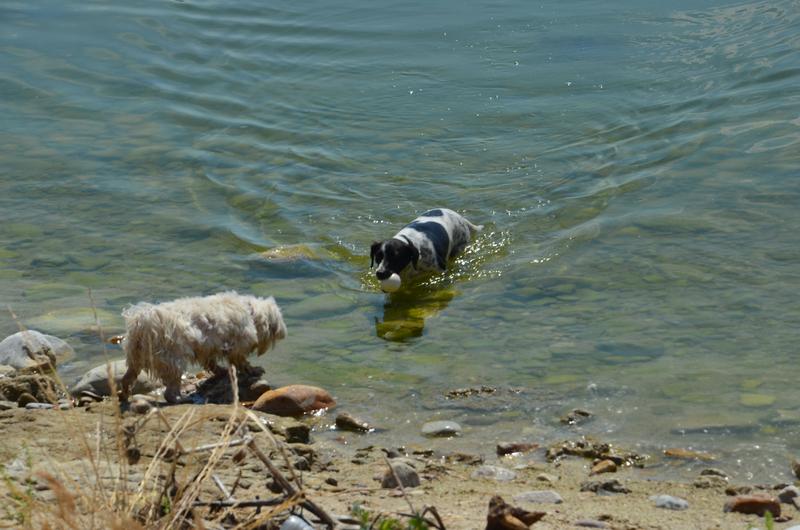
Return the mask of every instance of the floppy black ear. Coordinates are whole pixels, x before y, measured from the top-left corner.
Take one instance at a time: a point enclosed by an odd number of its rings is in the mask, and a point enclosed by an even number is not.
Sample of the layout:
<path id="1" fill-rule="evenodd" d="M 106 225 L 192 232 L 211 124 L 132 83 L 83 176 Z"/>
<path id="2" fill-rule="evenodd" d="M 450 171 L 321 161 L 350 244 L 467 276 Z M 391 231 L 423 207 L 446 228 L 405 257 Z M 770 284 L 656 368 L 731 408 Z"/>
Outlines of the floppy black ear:
<path id="1" fill-rule="evenodd" d="M 374 259 L 376 254 L 380 248 L 381 244 L 381 242 L 380 241 L 376 241 L 372 243 L 370 251 L 370 267 L 371 269 L 374 265 Z"/>
<path id="2" fill-rule="evenodd" d="M 419 251 L 415 246 L 409 243 L 408 245 L 410 249 L 412 258 L 412 262 L 414 269 L 418 268 L 419 255 L 420 257 Z"/>

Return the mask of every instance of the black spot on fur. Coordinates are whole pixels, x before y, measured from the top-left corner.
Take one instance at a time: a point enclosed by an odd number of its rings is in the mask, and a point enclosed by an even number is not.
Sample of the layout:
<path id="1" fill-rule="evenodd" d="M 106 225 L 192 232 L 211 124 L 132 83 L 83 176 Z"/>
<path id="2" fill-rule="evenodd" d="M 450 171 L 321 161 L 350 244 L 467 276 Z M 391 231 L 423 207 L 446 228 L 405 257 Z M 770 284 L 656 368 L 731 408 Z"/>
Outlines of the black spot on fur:
<path id="1" fill-rule="evenodd" d="M 441 217 L 445 216 L 441 209 L 434 209 L 426 212 L 422 214 L 422 216 L 427 217 Z"/>
<path id="2" fill-rule="evenodd" d="M 445 270 L 447 265 L 448 252 L 450 244 L 450 238 L 445 228 L 440 224 L 436 222 L 423 222 L 415 221 L 406 226 L 415 230 L 426 235 L 426 236 L 432 243 L 434 247 L 436 261 L 441 270 Z"/>

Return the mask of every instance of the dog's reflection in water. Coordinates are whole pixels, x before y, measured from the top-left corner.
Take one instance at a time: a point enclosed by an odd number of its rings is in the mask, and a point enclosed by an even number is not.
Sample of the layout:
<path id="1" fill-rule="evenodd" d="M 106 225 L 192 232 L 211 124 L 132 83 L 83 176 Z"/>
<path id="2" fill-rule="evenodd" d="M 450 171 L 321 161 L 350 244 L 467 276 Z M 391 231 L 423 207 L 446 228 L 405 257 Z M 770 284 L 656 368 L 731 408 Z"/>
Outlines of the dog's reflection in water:
<path id="1" fill-rule="evenodd" d="M 375 317 L 376 336 L 388 341 L 402 342 L 422 335 L 424 331 L 425 319 L 434 316 L 446 307 L 456 294 L 455 289 L 441 289 L 430 291 L 401 291 L 387 296 L 382 319 Z"/>

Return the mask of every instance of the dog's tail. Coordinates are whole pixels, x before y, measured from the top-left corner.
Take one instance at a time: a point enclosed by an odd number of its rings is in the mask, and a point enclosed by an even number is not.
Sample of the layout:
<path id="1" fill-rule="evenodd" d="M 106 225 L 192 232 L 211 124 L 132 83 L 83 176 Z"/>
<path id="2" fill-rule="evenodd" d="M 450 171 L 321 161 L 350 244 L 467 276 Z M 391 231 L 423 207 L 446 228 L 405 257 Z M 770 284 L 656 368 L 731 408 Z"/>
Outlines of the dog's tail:
<path id="1" fill-rule="evenodd" d="M 470 221 L 466 221 L 470 231 L 470 235 L 473 236 L 477 233 L 481 232 L 484 228 L 484 225 L 476 225 L 470 222 Z"/>

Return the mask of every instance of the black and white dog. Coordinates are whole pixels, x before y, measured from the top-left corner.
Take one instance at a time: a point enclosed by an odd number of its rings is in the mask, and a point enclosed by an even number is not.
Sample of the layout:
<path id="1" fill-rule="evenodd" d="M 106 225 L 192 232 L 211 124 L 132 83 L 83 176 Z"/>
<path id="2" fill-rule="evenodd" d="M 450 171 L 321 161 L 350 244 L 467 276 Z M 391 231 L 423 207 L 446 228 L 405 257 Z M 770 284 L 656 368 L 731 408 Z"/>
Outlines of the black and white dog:
<path id="1" fill-rule="evenodd" d="M 450 259 L 458 255 L 483 227 L 479 225 L 475 225 L 459 214 L 449 209 L 439 208 L 425 212 L 403 228 L 390 239 L 374 242 L 371 247 L 370 256 L 371 260 L 370 268 L 377 264 L 376 278 L 381 282 L 381 289 L 386 292 L 392 292 L 398 290 L 403 279 L 408 279 L 419 273 L 430 272 L 444 272 Z"/>

